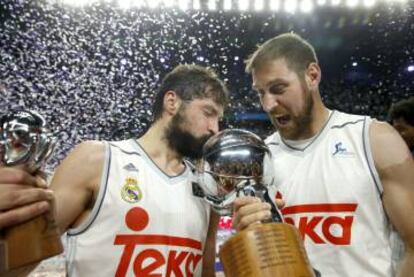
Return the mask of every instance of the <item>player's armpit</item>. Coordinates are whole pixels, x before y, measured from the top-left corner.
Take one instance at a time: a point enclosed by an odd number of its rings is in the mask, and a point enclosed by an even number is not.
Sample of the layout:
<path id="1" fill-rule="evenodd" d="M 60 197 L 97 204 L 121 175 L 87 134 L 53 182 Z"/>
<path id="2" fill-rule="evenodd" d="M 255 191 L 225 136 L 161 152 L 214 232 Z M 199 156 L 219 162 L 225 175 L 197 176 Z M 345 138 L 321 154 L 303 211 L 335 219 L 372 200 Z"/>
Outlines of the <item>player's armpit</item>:
<path id="1" fill-rule="evenodd" d="M 54 191 L 56 202 L 56 215 L 57 223 L 62 233 L 64 232 L 75 223 L 79 224 L 79 218 L 83 218 L 83 214 L 92 206 L 92 202 L 99 189 L 100 179 L 105 157 L 105 147 L 104 143 L 93 141 L 88 141 L 77 145 L 73 151 L 67 156 L 56 170 L 52 180 L 50 188 Z"/>

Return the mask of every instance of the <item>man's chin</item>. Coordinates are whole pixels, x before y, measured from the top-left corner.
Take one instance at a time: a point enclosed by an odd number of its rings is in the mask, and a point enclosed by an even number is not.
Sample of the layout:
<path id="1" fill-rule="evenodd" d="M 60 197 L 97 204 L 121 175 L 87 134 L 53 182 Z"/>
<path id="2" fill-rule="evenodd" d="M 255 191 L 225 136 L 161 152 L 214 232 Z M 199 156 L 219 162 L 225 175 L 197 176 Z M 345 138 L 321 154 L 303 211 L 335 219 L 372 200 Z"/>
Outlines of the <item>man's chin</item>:
<path id="1" fill-rule="evenodd" d="M 276 127 L 278 131 L 282 138 L 292 140 L 296 139 L 298 131 L 297 133 L 297 129 L 292 126 L 285 126 L 281 127 L 280 126 Z"/>

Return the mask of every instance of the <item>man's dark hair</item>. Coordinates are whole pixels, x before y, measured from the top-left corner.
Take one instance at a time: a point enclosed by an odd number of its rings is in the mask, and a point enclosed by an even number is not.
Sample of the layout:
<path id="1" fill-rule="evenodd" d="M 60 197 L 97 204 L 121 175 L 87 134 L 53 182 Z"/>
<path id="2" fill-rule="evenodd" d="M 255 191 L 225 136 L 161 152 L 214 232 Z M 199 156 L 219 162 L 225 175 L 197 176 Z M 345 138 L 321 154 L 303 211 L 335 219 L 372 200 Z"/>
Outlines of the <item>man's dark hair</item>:
<path id="1" fill-rule="evenodd" d="M 299 76 L 303 76 L 310 63 L 319 63 L 314 49 L 312 45 L 298 35 L 291 33 L 285 33 L 270 39 L 258 47 L 256 51 L 245 61 L 246 65 L 246 72 L 250 74 L 254 70 L 259 68 L 269 62 L 279 59 L 284 59 L 286 62 L 289 69 L 295 71 Z"/>
<path id="2" fill-rule="evenodd" d="M 414 126 L 414 97 L 404 100 L 402 100 L 392 105 L 389 111 L 389 118 L 391 122 L 396 119 L 403 119 L 409 124 L 413 126 Z"/>
<path id="3" fill-rule="evenodd" d="M 228 91 L 223 81 L 219 79 L 216 73 L 210 68 L 194 65 L 185 64 L 178 66 L 165 76 L 158 92 L 155 97 L 155 101 L 153 107 L 153 111 L 154 121 L 157 121 L 161 117 L 163 109 L 163 100 L 166 92 L 173 91 L 178 95 L 181 100 L 188 101 L 196 99 L 210 98 L 219 105 L 225 107 L 228 101 Z"/>

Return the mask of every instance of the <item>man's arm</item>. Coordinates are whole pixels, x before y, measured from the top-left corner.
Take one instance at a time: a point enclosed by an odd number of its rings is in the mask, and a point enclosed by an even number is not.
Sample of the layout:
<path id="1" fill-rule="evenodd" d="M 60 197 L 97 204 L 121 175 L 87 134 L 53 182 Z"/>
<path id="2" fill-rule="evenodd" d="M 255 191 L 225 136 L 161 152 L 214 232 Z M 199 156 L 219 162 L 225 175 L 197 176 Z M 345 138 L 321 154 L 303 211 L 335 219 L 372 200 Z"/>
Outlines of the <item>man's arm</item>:
<path id="1" fill-rule="evenodd" d="M 205 244 L 203 255 L 203 270 L 202 277 L 210 277 L 215 276 L 215 265 L 216 245 L 216 241 L 217 229 L 220 216 L 213 211 L 212 210 L 210 214 L 209 227 L 208 232 Z"/>
<path id="2" fill-rule="evenodd" d="M 50 188 L 54 191 L 56 206 L 56 220 L 61 232 L 64 233 L 68 228 L 81 223 L 89 210 L 96 195 L 99 190 L 100 179 L 105 157 L 105 147 L 102 142 L 88 141 L 80 144 L 65 158 L 54 174 Z"/>
<path id="3" fill-rule="evenodd" d="M 382 199 L 385 210 L 391 222 L 395 227 L 403 239 L 405 246 L 405 254 L 400 266 L 397 276 L 404 277 L 412 276 L 414 269 L 414 218 L 413 214 L 414 208 L 414 163 L 408 148 L 398 133 L 387 123 L 372 122 L 369 134 L 371 146 L 374 162 L 383 186 L 383 195 Z"/>

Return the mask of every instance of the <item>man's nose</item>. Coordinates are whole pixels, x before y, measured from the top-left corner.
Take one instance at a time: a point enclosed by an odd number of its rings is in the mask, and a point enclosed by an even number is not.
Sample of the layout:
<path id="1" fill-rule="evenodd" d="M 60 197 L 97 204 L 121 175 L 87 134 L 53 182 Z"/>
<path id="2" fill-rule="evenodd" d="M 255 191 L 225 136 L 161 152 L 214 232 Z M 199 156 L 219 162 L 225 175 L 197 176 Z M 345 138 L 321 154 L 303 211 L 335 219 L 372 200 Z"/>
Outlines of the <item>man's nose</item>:
<path id="1" fill-rule="evenodd" d="M 217 119 L 213 119 L 209 121 L 208 131 L 212 134 L 216 134 L 219 130 L 219 123 Z"/>
<path id="2" fill-rule="evenodd" d="M 270 93 L 265 93 L 262 98 L 261 101 L 262 106 L 264 111 L 269 113 L 270 112 L 275 109 L 278 105 L 278 101 L 275 96 L 268 94 Z"/>

